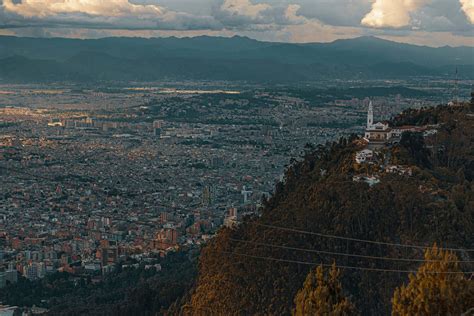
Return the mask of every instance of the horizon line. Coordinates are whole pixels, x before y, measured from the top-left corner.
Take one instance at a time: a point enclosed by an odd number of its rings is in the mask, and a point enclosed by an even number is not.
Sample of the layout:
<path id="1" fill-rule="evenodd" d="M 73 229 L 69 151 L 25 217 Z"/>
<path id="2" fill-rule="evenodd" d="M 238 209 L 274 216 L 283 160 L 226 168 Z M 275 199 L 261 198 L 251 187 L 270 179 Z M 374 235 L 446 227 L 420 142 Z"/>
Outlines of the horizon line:
<path id="1" fill-rule="evenodd" d="M 474 49 L 474 46 L 462 45 L 456 46 L 448 45 L 448 44 L 441 46 L 433 46 L 410 43 L 402 41 L 397 41 L 373 35 L 366 35 L 336 39 L 332 41 L 322 42 L 301 42 L 260 40 L 244 35 L 238 35 L 236 34 L 231 36 L 221 35 L 206 35 L 184 36 L 178 36 L 174 35 L 166 36 L 152 36 L 148 37 L 144 36 L 108 36 L 93 38 L 81 38 L 61 36 L 45 37 L 39 37 L 15 35 L 0 34 L 0 38 L 12 38 L 35 39 L 39 39 L 50 40 L 54 39 L 83 41 L 92 40 L 117 39 L 121 38 L 124 39 L 141 39 L 145 40 L 162 39 L 180 39 L 207 38 L 226 39 L 241 38 L 251 40 L 256 42 L 265 43 L 300 45 L 323 44 L 330 44 L 342 41 L 346 41 L 362 39 L 374 39 L 385 42 L 420 47 L 435 48 L 469 48 Z"/>

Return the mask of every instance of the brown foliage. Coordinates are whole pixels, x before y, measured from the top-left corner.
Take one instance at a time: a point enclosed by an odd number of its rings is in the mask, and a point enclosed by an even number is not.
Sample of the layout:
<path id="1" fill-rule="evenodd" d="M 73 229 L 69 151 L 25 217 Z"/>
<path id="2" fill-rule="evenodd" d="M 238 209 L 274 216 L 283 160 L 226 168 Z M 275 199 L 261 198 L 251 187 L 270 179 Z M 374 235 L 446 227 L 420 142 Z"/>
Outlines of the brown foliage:
<path id="1" fill-rule="evenodd" d="M 414 244 L 431 244 L 441 241 L 455 247 L 474 248 L 474 193 L 472 183 L 472 171 L 466 167 L 473 165 L 472 120 L 460 109 L 436 109 L 436 118 L 433 123 L 441 124 L 438 134 L 429 144 L 442 140 L 438 148 L 450 148 L 448 152 L 442 150 L 436 155 L 430 155 L 432 160 L 430 166 L 414 166 L 417 171 L 413 176 L 385 175 L 380 184 L 370 187 L 363 183 L 352 182 L 353 158 L 357 147 L 351 139 L 309 149 L 301 161 L 295 162 L 288 168 L 284 182 L 277 185 L 274 196 L 267 201 L 261 217 L 249 219 L 233 230 L 225 229 L 204 248 L 200 260 L 199 276 L 189 306 L 192 314 L 199 315 L 205 311 L 221 315 L 289 315 L 292 311 L 294 298 L 310 269 L 308 265 L 272 261 L 239 256 L 243 254 L 272 258 L 329 264 L 335 261 L 340 265 L 387 269 L 413 270 L 417 266 L 412 262 L 395 262 L 303 252 L 235 241 L 240 240 L 293 247 L 363 255 L 411 258 L 420 258 L 422 251 L 415 249 L 408 249 L 333 239 L 279 230 L 256 225 L 263 224 L 295 228 L 326 234 L 387 242 Z M 404 274 L 376 273 L 368 271 L 346 270 L 341 280 L 344 287 L 351 295 L 355 304 L 363 314 L 381 315 L 389 313 L 394 289 L 401 283 L 400 279 Z M 452 134 L 462 139 L 450 139 L 449 133 L 460 128 L 472 131 L 471 138 L 465 139 L 465 132 Z"/>
<path id="2" fill-rule="evenodd" d="M 456 254 L 438 248 L 436 245 L 429 249 L 425 253 L 425 263 L 419 267 L 418 272 L 410 275 L 408 285 L 403 285 L 396 289 L 392 301 L 392 315 L 397 316 L 422 315 L 460 315 L 474 306 L 474 281 L 467 279 L 462 273 L 454 274 L 455 272 L 461 272 Z M 447 274 L 451 271 L 453 274 Z"/>

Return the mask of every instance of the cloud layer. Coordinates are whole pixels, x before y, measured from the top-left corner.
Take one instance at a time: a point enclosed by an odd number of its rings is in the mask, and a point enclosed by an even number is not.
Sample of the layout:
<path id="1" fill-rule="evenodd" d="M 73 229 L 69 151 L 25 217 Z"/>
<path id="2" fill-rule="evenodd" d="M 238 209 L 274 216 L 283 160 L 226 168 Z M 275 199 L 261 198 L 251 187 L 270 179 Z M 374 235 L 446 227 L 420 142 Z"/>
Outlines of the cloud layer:
<path id="1" fill-rule="evenodd" d="M 164 9 L 156 5 L 139 5 L 128 2 L 128 0 L 111 0 L 107 1 L 93 0 L 69 0 L 65 1 L 49 0 L 25 0 L 16 4 L 11 0 L 3 0 L 3 6 L 6 11 L 12 12 L 20 15 L 24 17 L 47 17 L 62 14 L 75 14 L 79 13 L 97 16 L 120 17 L 134 15 L 146 18 L 161 17 L 164 13 Z"/>
<path id="2" fill-rule="evenodd" d="M 17 4 L 10 0 L 2 0 L 3 18 L 10 27 L 22 27 L 26 25 L 53 26 L 71 26 L 95 29 L 99 28 L 112 29 L 154 29 L 177 30 L 210 29 L 222 28 L 212 17 L 195 15 L 183 12 L 176 12 L 155 4 L 136 4 L 126 0 L 23 0 Z M 2 21 L 2 15 L 0 11 L 0 21 Z"/>
<path id="3" fill-rule="evenodd" d="M 439 41 L 436 37 L 445 39 L 450 37 L 446 44 L 462 42 L 471 45 L 473 35 L 474 13 L 474 0 L 0 0 L 0 30 L 0 34 L 12 34 L 42 36 L 37 34 L 67 36 L 73 34 L 86 37 L 91 36 L 124 34 L 141 36 L 146 33 L 152 36 L 170 34 L 180 36 L 186 36 L 199 34 L 222 35 L 238 34 L 251 36 L 260 39 L 298 41 L 321 41 L 365 35 L 373 35 L 385 37 L 420 39 L 422 34 L 437 45 Z"/>

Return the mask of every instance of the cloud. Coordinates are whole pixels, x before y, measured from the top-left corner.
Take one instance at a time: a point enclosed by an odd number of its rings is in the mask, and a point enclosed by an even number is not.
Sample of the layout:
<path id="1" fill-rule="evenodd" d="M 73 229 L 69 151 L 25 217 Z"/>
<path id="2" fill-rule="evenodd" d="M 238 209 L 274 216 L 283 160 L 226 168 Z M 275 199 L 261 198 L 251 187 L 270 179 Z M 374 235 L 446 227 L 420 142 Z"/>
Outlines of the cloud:
<path id="1" fill-rule="evenodd" d="M 0 15 L 3 24 L 9 27 L 40 26 L 72 26 L 84 28 L 127 29 L 171 29 L 175 30 L 200 29 L 217 29 L 222 27 L 211 16 L 198 16 L 187 13 L 173 11 L 155 4 L 138 4 L 132 3 L 126 0 L 23 0 L 17 3 L 10 0 L 3 0 Z"/>
<path id="2" fill-rule="evenodd" d="M 310 19 L 315 19 L 325 24 L 335 26 L 359 26 L 362 18 L 369 12 L 373 0 L 300 0 L 296 2 L 301 8 L 299 14 Z"/>
<path id="3" fill-rule="evenodd" d="M 0 34 L 12 34 L 20 36 L 46 37 L 53 36 L 84 38 L 95 38 L 107 36 L 179 36 L 215 35 L 222 36 L 243 35 L 261 40 L 303 42 L 331 41 L 340 38 L 349 38 L 364 35 L 382 36 L 400 41 L 430 45 L 474 45 L 473 20 L 473 0 L 0 0 Z"/>
<path id="4" fill-rule="evenodd" d="M 128 2 L 128 0 L 111 0 L 107 1 L 95 0 L 65 0 L 61 1 L 55 0 L 24 0 L 19 3 L 15 3 L 11 0 L 3 0 L 3 8 L 8 12 L 15 13 L 24 17 L 41 17 L 54 16 L 59 14 L 76 13 L 81 13 L 96 16 L 119 17 L 134 15 L 138 15 L 142 17 L 159 17 L 163 15 L 165 10 L 159 6 L 155 5 L 139 5 Z"/>
<path id="5" fill-rule="evenodd" d="M 394 28 L 399 28 L 407 26 L 411 24 L 411 18 L 410 14 L 430 1 L 428 0 L 376 0 L 373 4 L 370 12 L 361 20 L 361 24 L 365 26 L 377 28 L 387 27 Z M 466 0 L 469 1 L 473 0 Z"/>
<path id="6" fill-rule="evenodd" d="M 287 25 L 304 23 L 304 20 L 299 19 L 297 12 L 301 7 L 296 4 L 292 4 L 286 5 L 276 2 L 271 5 L 267 3 L 254 3 L 249 0 L 219 0 L 212 11 L 212 16 L 218 21 L 227 29 L 254 30 L 264 30 L 279 29 Z"/>
<path id="7" fill-rule="evenodd" d="M 474 24 L 474 0 L 460 0 L 461 6 L 461 7 L 463 11 L 467 17 L 471 24 Z"/>
<path id="8" fill-rule="evenodd" d="M 253 4 L 248 0 L 225 0 L 220 7 L 220 10 L 229 14 L 233 16 L 243 16 L 248 17 L 252 19 L 257 19 L 262 18 L 262 13 L 272 7 L 268 4 L 264 3 L 257 4 Z"/>

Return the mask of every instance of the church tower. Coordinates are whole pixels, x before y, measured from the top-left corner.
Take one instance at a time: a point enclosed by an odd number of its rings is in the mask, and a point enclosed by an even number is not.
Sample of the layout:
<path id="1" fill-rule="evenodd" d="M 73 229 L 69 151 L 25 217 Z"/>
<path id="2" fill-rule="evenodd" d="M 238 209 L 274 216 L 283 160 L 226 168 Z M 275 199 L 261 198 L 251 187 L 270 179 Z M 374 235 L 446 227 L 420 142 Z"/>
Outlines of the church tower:
<path id="1" fill-rule="evenodd" d="M 372 101 L 370 101 L 369 104 L 367 119 L 367 129 L 371 129 L 373 125 L 373 108 Z"/>

